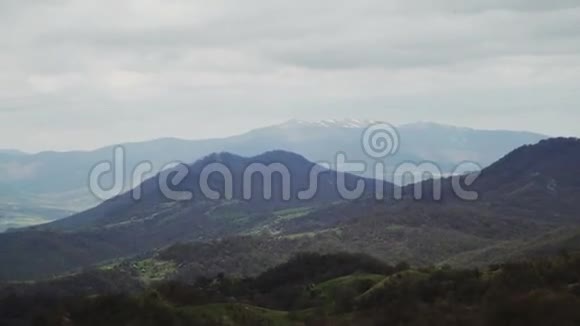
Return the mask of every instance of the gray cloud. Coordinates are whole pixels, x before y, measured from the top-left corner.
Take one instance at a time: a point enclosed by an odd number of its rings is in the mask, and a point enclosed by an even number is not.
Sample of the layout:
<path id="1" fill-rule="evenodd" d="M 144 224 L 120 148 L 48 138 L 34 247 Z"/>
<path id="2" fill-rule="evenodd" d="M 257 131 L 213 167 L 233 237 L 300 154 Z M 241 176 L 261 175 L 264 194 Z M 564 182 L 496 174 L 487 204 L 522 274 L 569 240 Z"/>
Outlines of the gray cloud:
<path id="1" fill-rule="evenodd" d="M 232 133 L 289 118 L 315 119 L 351 116 L 378 119 L 392 118 L 403 121 L 428 120 L 493 128 L 513 125 L 546 133 L 580 135 L 580 130 L 574 124 L 580 99 L 573 90 L 580 88 L 580 5 L 578 1 L 500 0 L 389 1 L 367 0 L 344 2 L 331 1 L 219 0 L 209 2 L 173 0 L 81 1 L 66 0 L 30 1 L 0 0 L 0 147 L 22 147 L 26 149 L 92 147 L 112 142 L 165 136 L 202 137 Z M 532 112 L 542 119 L 523 119 L 521 111 Z M 485 108 L 495 116 L 484 121 Z M 35 139 L 35 133 L 42 133 L 42 140 Z"/>

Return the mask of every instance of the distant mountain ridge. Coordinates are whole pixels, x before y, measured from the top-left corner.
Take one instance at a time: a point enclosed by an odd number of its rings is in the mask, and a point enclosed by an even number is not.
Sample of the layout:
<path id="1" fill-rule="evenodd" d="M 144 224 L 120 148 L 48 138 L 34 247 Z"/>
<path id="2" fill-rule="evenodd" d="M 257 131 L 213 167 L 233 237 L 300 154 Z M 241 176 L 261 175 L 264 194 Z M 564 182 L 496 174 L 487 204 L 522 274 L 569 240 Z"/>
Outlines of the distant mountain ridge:
<path id="1" fill-rule="evenodd" d="M 27 153 L 18 150 L 12 149 L 0 149 L 0 154 L 17 155 L 27 155 Z"/>
<path id="2" fill-rule="evenodd" d="M 278 125 L 253 130 L 241 135 L 219 139 L 191 140 L 167 138 L 121 145 L 125 150 L 127 176 L 126 181 L 130 184 L 132 169 L 145 160 L 153 164 L 155 173 L 171 162 L 178 161 L 188 163 L 193 162 L 212 152 L 229 152 L 244 156 L 252 156 L 275 149 L 297 153 L 314 162 L 325 161 L 333 163 L 338 152 L 347 153 L 347 159 L 366 162 L 369 168 L 363 175 L 372 177 L 372 165 L 376 161 L 366 155 L 361 146 L 361 139 L 364 128 L 378 121 L 349 119 L 309 122 L 294 120 Z M 89 171 L 99 162 L 113 160 L 113 145 L 92 151 L 46 152 L 35 154 L 16 154 L 0 153 L 0 200 L 26 211 L 34 211 L 33 220 L 52 220 L 55 216 L 51 212 L 55 209 L 65 212 L 81 211 L 96 205 L 100 202 L 88 190 Z M 466 160 L 478 162 L 482 166 L 487 166 L 508 152 L 521 145 L 535 143 L 547 136 L 525 132 L 497 131 L 486 131 L 423 123 L 399 126 L 398 130 L 400 141 L 400 151 L 387 159 L 387 169 L 391 169 L 401 162 L 435 162 L 444 174 L 452 171 L 458 163 Z M 105 184 L 112 182 L 109 174 L 102 179 Z M 342 166 L 334 166 L 335 169 L 341 170 Z M 44 208 L 48 214 L 41 213 Z"/>

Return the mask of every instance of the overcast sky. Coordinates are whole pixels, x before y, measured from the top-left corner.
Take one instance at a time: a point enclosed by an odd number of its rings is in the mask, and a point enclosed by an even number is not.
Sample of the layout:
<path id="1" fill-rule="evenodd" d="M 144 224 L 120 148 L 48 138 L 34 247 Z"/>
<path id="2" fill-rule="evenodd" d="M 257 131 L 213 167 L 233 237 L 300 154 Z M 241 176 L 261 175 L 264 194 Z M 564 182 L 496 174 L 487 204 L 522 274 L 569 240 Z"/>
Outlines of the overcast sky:
<path id="1" fill-rule="evenodd" d="M 201 1 L 97 0 L 0 0 L 0 148 L 16 148 L 30 151 L 96 148 L 106 144 L 162 137 L 205 138 L 232 134 L 293 118 L 309 120 L 340 118 L 376 119 L 397 123 L 428 121 L 481 128 L 529 130 L 555 135 L 580 135 L 580 0 L 437 0 L 394 1 L 380 0 L 333 1 L 221 0 Z"/>

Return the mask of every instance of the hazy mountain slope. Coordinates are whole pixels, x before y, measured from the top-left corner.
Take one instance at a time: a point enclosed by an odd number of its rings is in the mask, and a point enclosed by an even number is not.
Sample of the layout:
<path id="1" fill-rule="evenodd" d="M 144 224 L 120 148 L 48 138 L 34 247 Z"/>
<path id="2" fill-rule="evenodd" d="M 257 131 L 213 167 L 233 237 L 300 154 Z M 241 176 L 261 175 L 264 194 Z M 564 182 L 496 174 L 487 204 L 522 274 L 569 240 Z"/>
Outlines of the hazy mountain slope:
<path id="1" fill-rule="evenodd" d="M 271 231 L 269 227 L 283 220 L 296 218 L 320 207 L 331 205 L 341 199 L 336 189 L 337 172 L 328 170 L 319 175 L 318 190 L 312 200 L 300 201 L 295 197 L 298 192 L 307 188 L 311 169 L 315 165 L 301 156 L 283 151 L 274 151 L 250 158 L 246 158 L 226 153 L 211 155 L 189 166 L 191 173 L 175 190 L 191 190 L 194 194 L 193 201 L 175 201 L 162 196 L 158 184 L 158 177 L 150 179 L 143 184 L 143 198 L 136 202 L 128 192 L 87 211 L 40 227 L 35 230 L 22 230 L 0 235 L 0 247 L 13 249 L 0 252 L 0 266 L 15 266 L 16 274 L 11 267 L 6 267 L 0 277 L 37 278 L 85 266 L 106 260 L 141 253 L 181 241 L 207 241 L 223 237 Z M 275 162 L 283 164 L 290 170 L 291 200 L 281 199 L 282 180 L 275 177 L 272 185 L 273 197 L 270 201 L 263 198 L 263 187 L 261 182 L 252 183 L 253 196 L 247 200 L 243 197 L 241 183 L 242 173 L 247 165 L 254 163 L 270 164 Z M 204 199 L 196 186 L 200 170 L 208 164 L 219 162 L 230 168 L 234 177 L 234 196 L 232 200 L 219 199 L 213 200 Z M 349 175 L 345 175 L 347 187 L 353 187 L 358 180 L 364 182 L 368 191 L 372 193 L 377 181 Z M 221 176 L 210 177 L 209 182 L 217 190 L 222 183 Z M 387 191 L 394 186 L 385 183 L 380 183 Z"/>
<path id="2" fill-rule="evenodd" d="M 443 166 L 452 169 L 453 165 L 457 164 L 463 161 L 472 161 L 477 163 L 483 168 L 495 162 L 509 152 L 525 144 L 534 144 L 543 139 L 547 138 L 547 136 L 529 132 L 521 131 L 493 130 L 482 130 L 450 126 L 424 122 L 399 126 L 398 129 L 403 148 L 411 148 L 413 153 L 425 160 L 437 162 Z"/>
<path id="3" fill-rule="evenodd" d="M 211 154 L 187 167 L 188 176 L 171 190 L 176 191 L 190 191 L 193 195 L 192 200 L 180 201 L 165 197 L 160 188 L 160 175 L 147 180 L 140 186 L 143 197 L 136 201 L 133 197 L 133 193 L 129 192 L 109 200 L 94 208 L 73 216 L 42 226 L 43 229 L 60 230 L 71 230 L 110 226 L 143 220 L 151 216 L 157 216 L 162 212 L 167 215 L 176 214 L 186 214 L 187 210 L 207 212 L 211 206 L 211 213 L 217 214 L 223 210 L 239 210 L 238 215 L 259 214 L 287 208 L 309 206 L 324 206 L 342 199 L 336 185 L 338 175 L 343 175 L 348 189 L 353 189 L 358 181 L 363 181 L 367 195 L 375 192 L 377 181 L 358 177 L 329 170 L 319 173 L 316 182 L 317 190 L 314 196 L 307 200 L 298 199 L 298 193 L 310 187 L 311 172 L 316 165 L 298 154 L 282 151 L 271 151 L 260 155 L 248 158 L 228 153 Z M 247 186 L 244 178 L 247 167 L 254 164 L 262 164 L 266 167 L 276 163 L 286 168 L 289 173 L 288 187 L 290 197 L 286 199 L 282 198 L 285 184 L 279 174 L 274 174 L 271 185 L 272 199 L 264 198 L 264 181 L 261 176 L 255 175 Z M 215 163 L 220 163 L 232 173 L 233 195 L 232 200 L 223 200 L 224 190 L 224 180 L 220 174 L 211 174 L 208 184 L 222 196 L 219 200 L 208 199 L 200 188 L 200 175 L 204 168 Z M 379 182 L 386 194 L 392 193 L 394 186 L 386 182 Z M 251 198 L 246 199 L 244 191 L 245 186 L 251 188 Z"/>
<path id="4" fill-rule="evenodd" d="M 254 130 L 241 135 L 219 139 L 195 140 L 185 140 L 169 138 L 143 142 L 123 144 L 126 160 L 125 190 L 130 190 L 131 173 L 139 163 L 146 161 L 153 163 L 154 173 L 172 161 L 192 162 L 212 152 L 228 151 L 245 156 L 252 156 L 273 149 L 280 149 L 298 153 L 313 161 L 327 161 L 333 164 L 337 151 L 345 152 L 350 160 L 361 160 L 372 162 L 364 153 L 361 147 L 361 134 L 370 121 L 345 120 L 314 122 L 292 121 L 279 125 Z M 0 152 L 0 193 L 6 193 L 2 200 L 6 202 L 27 202 L 19 205 L 26 209 L 59 209 L 69 211 L 79 211 L 95 206 L 99 202 L 88 190 L 89 171 L 99 162 L 112 160 L 114 145 L 93 151 L 47 152 L 33 154 L 15 153 L 11 151 Z M 506 131 L 484 131 L 433 124 L 413 124 L 398 127 L 401 145 L 399 153 L 386 161 L 391 167 L 402 161 L 420 162 L 426 160 L 436 162 L 444 173 L 452 170 L 454 165 L 465 160 L 474 160 L 484 166 L 496 160 L 509 151 L 524 144 L 534 143 L 546 136 L 531 133 Z M 104 175 L 103 184 L 108 185 L 111 181 L 111 175 Z"/>

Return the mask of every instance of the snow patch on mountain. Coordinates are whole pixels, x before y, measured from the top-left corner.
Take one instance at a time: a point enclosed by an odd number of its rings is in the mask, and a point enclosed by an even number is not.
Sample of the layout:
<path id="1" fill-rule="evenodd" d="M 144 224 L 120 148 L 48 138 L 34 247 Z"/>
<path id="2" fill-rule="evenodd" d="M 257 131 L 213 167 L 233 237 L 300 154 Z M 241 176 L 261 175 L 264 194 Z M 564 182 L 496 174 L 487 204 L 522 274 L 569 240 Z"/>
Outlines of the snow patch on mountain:
<path id="1" fill-rule="evenodd" d="M 334 119 L 327 120 L 314 121 L 298 120 L 291 120 L 281 125 L 281 127 L 289 128 L 302 127 L 334 128 L 347 128 L 354 129 L 365 128 L 371 125 L 380 122 L 373 120 L 345 119 L 340 120 Z"/>

